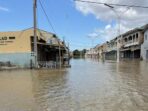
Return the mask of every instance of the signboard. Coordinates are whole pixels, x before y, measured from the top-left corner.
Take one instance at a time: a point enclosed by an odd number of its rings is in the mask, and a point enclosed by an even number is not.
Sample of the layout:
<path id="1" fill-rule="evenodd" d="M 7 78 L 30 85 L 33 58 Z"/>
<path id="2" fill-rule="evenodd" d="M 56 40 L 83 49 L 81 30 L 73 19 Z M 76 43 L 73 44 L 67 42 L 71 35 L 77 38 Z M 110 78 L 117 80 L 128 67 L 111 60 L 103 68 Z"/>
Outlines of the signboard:
<path id="1" fill-rule="evenodd" d="M 0 37 L 0 45 L 7 45 L 9 43 L 14 43 L 12 42 L 16 39 L 15 38 L 14 36 L 8 36 L 10 37 L 5 36 L 4 37 Z"/>

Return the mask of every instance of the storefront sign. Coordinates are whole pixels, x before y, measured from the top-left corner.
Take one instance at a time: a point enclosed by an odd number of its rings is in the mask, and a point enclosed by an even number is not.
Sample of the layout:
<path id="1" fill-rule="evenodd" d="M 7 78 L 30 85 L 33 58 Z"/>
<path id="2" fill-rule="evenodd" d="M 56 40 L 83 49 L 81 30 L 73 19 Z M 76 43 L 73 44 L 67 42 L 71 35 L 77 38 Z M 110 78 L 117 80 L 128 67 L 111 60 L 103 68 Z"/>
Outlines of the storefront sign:
<path id="1" fill-rule="evenodd" d="M 10 37 L 3 36 L 5 37 L 0 37 L 0 45 L 7 45 L 8 43 L 12 43 L 15 38 L 15 37 L 10 36 Z"/>
<path id="2" fill-rule="evenodd" d="M 0 37 L 0 41 L 3 40 L 7 40 L 7 37 Z"/>

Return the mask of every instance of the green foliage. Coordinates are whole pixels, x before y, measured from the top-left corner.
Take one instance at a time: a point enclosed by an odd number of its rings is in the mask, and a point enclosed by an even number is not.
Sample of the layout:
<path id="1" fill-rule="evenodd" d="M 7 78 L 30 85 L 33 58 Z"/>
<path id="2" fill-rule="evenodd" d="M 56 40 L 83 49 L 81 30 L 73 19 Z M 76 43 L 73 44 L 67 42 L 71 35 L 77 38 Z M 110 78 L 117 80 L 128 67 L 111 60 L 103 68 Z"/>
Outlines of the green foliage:
<path id="1" fill-rule="evenodd" d="M 80 56 L 80 51 L 76 49 L 76 50 L 73 51 L 73 55 L 76 56 Z"/>
<path id="2" fill-rule="evenodd" d="M 84 57 L 86 52 L 86 49 L 84 49 L 80 51 L 77 49 L 73 51 L 73 56 L 76 57 Z"/>

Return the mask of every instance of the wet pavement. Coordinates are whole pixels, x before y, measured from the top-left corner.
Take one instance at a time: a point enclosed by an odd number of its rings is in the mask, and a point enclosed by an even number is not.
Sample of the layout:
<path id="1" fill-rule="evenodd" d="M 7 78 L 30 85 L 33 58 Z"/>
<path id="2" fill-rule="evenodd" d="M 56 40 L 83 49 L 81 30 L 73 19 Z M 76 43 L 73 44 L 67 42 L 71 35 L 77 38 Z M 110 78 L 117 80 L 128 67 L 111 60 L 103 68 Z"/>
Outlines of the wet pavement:
<path id="1" fill-rule="evenodd" d="M 72 67 L 68 69 L 56 70 L 46 70 L 48 69 L 41 70 L 23 70 L 1 71 L 0 74 L 0 111 L 148 111 L 148 62 L 140 61 L 136 60 L 124 61 L 117 63 L 113 61 L 106 61 L 104 62 L 96 60 L 86 59 L 73 59 L 71 62 Z"/>

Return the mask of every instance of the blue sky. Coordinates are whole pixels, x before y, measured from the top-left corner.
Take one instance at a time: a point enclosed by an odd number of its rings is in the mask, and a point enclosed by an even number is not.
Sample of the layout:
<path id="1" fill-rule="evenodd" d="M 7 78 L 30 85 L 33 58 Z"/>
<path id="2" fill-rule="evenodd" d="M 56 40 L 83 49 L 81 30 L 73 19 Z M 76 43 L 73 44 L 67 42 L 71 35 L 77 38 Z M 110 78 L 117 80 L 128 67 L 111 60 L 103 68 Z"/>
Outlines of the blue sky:
<path id="1" fill-rule="evenodd" d="M 100 22 L 93 16 L 95 15 L 83 15 L 80 11 L 76 10 L 74 2 L 70 0 L 41 0 L 52 23 L 56 32 L 61 39 L 64 37 L 67 42 L 69 42 L 71 50 L 78 48 L 79 49 L 85 48 L 89 48 L 92 44 L 91 45 L 91 40 L 88 36 L 88 33 L 91 33 L 92 30 L 97 27 L 104 27 L 105 23 L 104 22 Z M 0 6 L 9 10 L 0 10 L 0 19 L 1 17 L 0 24 L 1 24 L 0 31 L 12 31 L 25 29 L 29 27 L 32 27 L 33 23 L 32 22 L 33 19 L 32 14 L 32 0 L 0 0 Z M 39 4 L 38 5 L 38 14 L 37 12 L 38 18 L 38 27 L 42 29 L 44 29 L 50 32 L 54 32 L 53 31 L 47 21 Z M 98 43 L 96 42 L 96 40 L 94 44 Z"/>
<path id="2" fill-rule="evenodd" d="M 92 39 L 87 35 L 93 35 L 97 34 L 97 38 L 95 40 L 94 38 L 94 43 L 93 45 L 99 44 L 105 41 L 108 35 L 106 33 L 114 32 L 113 33 L 114 36 L 116 24 L 115 19 L 115 15 L 111 12 L 112 13 L 110 16 L 108 15 L 109 11 L 108 9 L 101 6 L 104 11 L 99 12 L 100 9 L 95 8 L 95 6 L 92 7 L 81 4 L 77 4 L 71 0 L 41 0 L 50 19 L 58 36 L 62 39 L 64 37 L 67 42 L 69 42 L 71 50 L 77 49 L 90 48 L 92 45 Z M 33 0 L 0 0 L 0 31 L 13 31 L 20 30 L 32 27 L 33 25 L 33 15 L 32 8 Z M 54 32 L 53 31 L 47 21 L 43 12 L 38 2 L 38 28 L 40 28 L 46 30 L 50 32 Z M 107 16 L 110 19 L 106 19 Z M 127 28 L 125 29 L 129 29 L 129 27 Z M 102 12 L 102 15 L 98 15 L 101 14 Z"/>

